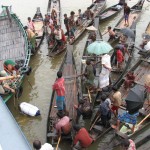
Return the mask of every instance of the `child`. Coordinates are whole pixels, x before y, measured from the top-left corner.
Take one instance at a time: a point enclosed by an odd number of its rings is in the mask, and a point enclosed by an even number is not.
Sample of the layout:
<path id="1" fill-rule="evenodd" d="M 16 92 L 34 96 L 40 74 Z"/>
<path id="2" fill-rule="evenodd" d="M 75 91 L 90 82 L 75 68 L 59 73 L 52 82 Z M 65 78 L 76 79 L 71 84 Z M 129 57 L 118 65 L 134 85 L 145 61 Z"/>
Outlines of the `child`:
<path id="1" fill-rule="evenodd" d="M 124 61 L 124 57 L 122 52 L 118 47 L 117 49 L 117 53 L 116 51 L 117 59 L 117 67 L 118 69 L 122 69 L 122 65 Z"/>

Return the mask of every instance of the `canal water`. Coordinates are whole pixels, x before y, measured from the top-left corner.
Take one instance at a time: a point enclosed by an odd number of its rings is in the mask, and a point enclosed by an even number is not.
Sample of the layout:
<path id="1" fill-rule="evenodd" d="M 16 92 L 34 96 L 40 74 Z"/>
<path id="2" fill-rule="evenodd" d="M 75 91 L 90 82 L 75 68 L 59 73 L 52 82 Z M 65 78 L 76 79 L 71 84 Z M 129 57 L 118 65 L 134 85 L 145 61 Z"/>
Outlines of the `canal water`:
<path id="1" fill-rule="evenodd" d="M 10 110 L 14 116 L 21 128 L 31 145 L 35 139 L 39 139 L 44 144 L 46 140 L 46 132 L 47 118 L 52 90 L 52 85 L 55 81 L 56 75 L 62 61 L 64 54 L 62 54 L 54 58 L 50 58 L 47 56 L 48 52 L 46 39 L 44 39 L 42 44 L 40 48 L 37 53 L 33 56 L 31 56 L 30 66 L 32 67 L 32 73 L 25 78 L 23 86 L 24 90 L 22 95 L 19 99 L 19 103 L 23 102 L 27 102 L 36 106 L 40 109 L 41 113 L 41 117 L 31 117 L 23 115 L 19 112 L 17 108 L 14 103 L 12 98 L 7 104 Z M 25 26 L 27 23 L 27 17 L 33 17 L 37 7 L 40 7 L 43 16 L 46 12 L 47 8 L 48 0 L 12 0 L 0 0 L 0 5 L 12 5 L 12 9 L 17 15 L 21 20 L 21 21 Z M 92 0 L 61 0 L 62 10 L 62 15 L 65 13 L 69 14 L 71 10 L 75 11 L 77 13 L 78 9 L 82 9 L 82 12 L 91 4 Z M 141 40 L 141 35 L 144 31 L 149 21 L 150 3 L 145 2 L 141 18 L 137 25 L 137 32 L 136 45 L 140 45 L 139 44 Z M 88 34 L 86 31 L 81 38 L 74 44 L 74 53 L 77 69 L 79 73 L 80 67 L 81 59 L 84 47 Z M 122 12 L 114 18 L 100 25 L 101 31 L 104 32 L 109 25 L 114 26 L 122 15 Z M 107 0 L 107 7 L 117 3 L 119 0 Z M 129 6 L 134 5 L 138 0 L 132 0 L 128 1 Z M 94 143 L 89 149 L 94 150 L 92 149 L 97 149 Z M 107 34 L 104 38 L 104 41 L 108 39 Z M 62 24 L 63 22 L 63 16 L 62 18 Z M 62 25 L 64 31 L 64 25 Z M 65 148 L 64 146 L 64 150 L 66 150 Z M 32 86 L 31 88 L 30 83 Z"/>

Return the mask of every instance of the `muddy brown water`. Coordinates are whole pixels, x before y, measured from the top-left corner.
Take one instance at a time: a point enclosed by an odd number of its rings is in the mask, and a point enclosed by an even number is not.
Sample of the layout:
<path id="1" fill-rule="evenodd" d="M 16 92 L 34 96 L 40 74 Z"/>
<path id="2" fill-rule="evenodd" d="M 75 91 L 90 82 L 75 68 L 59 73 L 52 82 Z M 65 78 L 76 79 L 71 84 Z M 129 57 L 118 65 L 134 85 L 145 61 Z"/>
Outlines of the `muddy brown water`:
<path id="1" fill-rule="evenodd" d="M 19 102 L 27 102 L 32 104 L 36 106 L 40 109 L 41 113 L 41 117 L 30 117 L 20 114 L 18 110 L 14 107 L 13 98 L 7 104 L 10 110 L 14 116 L 16 120 L 20 126 L 30 144 L 36 139 L 40 139 L 43 144 L 46 140 L 46 128 L 47 118 L 52 90 L 52 84 L 55 82 L 56 74 L 63 59 L 64 53 L 54 58 L 50 58 L 46 56 L 48 52 L 46 39 L 44 39 L 42 44 L 36 55 L 31 57 L 30 66 L 32 67 L 32 71 L 31 75 L 26 77 L 24 81 L 23 88 L 24 88 L 22 96 L 19 98 Z M 12 9 L 19 17 L 25 26 L 27 22 L 27 17 L 33 17 L 36 10 L 36 7 L 40 7 L 43 16 L 46 12 L 47 8 L 48 0 L 24 0 L 26 1 L 18 0 L 1 0 L 0 3 L 2 6 L 7 4 L 12 5 Z M 77 0 L 73 1 L 65 0 L 61 0 L 62 10 L 62 15 L 65 13 L 69 14 L 71 10 L 77 12 L 80 7 L 82 11 L 86 9 L 90 4 L 92 0 Z M 140 19 L 137 25 L 137 30 L 136 45 L 140 45 L 139 44 L 141 40 L 141 35 L 144 31 L 149 21 L 150 3 L 146 2 L 144 5 L 143 11 Z M 86 39 L 87 39 L 88 34 L 86 31 L 81 38 L 74 44 L 74 53 L 77 69 L 80 73 L 80 67 L 81 59 Z M 122 12 L 115 17 L 116 18 L 111 19 L 106 22 L 101 24 L 100 26 L 102 33 L 110 24 L 113 28 L 123 13 Z M 89 150 L 94 150 L 98 149 L 103 142 L 108 140 L 106 135 L 106 139 L 100 142 L 97 142 L 90 147 Z M 117 3 L 119 0 L 107 0 L 107 7 Z M 127 1 L 130 6 L 134 5 L 138 0 L 130 0 L 132 1 Z M 104 36 L 104 40 L 108 40 L 108 35 Z M 32 89 L 28 82 L 28 81 L 32 84 Z M 65 145 L 62 149 L 66 150 Z M 62 18 L 62 25 L 63 23 L 63 16 Z M 64 28 L 64 25 L 61 26 Z M 137 58 L 135 57 L 133 60 Z"/>

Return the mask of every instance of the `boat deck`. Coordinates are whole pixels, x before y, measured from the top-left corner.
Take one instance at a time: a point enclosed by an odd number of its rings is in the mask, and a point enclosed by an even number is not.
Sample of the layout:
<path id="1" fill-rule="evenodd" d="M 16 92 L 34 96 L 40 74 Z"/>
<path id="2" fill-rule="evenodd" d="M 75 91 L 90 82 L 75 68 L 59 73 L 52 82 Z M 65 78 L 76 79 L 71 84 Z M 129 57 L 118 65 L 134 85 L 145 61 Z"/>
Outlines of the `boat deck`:
<path id="1" fill-rule="evenodd" d="M 6 59 L 10 59 L 15 60 L 25 59 L 25 43 L 24 38 L 19 26 L 15 20 L 11 17 L 11 23 L 7 16 L 0 16 L 0 70 L 3 70 L 3 63 Z"/>
<path id="2" fill-rule="evenodd" d="M 2 148 L 4 150 L 9 150 L 13 149 L 18 150 L 32 150 L 32 149 L 29 144 L 23 133 L 12 115 L 9 110 L 4 103 L 2 98 L 0 96 L 0 116 L 1 120 L 0 131 L 0 149 Z"/>
<path id="3" fill-rule="evenodd" d="M 138 11 L 140 12 L 134 12 L 129 15 L 129 27 L 128 25 L 129 29 L 133 23 L 135 16 L 137 19 L 138 15 L 142 12 Z M 116 27 L 121 29 L 126 27 L 125 24 L 124 18 L 118 25 L 117 27 L 116 25 Z"/>
<path id="4" fill-rule="evenodd" d="M 135 78 L 135 83 L 139 84 L 144 86 L 145 75 L 150 74 L 150 71 L 149 62 L 143 61 L 136 69 L 134 72 Z M 145 101 L 145 103 L 143 107 L 145 109 L 140 109 L 140 113 L 145 116 L 150 113 L 150 103 L 147 98 Z M 122 98 L 125 99 L 128 93 L 128 90 L 125 90 L 123 86 L 120 88 L 120 92 L 122 93 Z"/>

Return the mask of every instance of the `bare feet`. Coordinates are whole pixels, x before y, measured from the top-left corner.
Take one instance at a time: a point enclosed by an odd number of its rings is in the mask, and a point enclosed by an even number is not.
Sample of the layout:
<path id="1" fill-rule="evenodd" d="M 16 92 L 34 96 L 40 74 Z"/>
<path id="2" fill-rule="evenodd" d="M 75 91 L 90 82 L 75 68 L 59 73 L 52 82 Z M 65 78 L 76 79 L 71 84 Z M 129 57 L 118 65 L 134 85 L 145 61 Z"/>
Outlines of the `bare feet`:
<path id="1" fill-rule="evenodd" d="M 116 130 L 118 130 L 117 126 L 113 125 L 111 125 L 112 128 Z"/>

